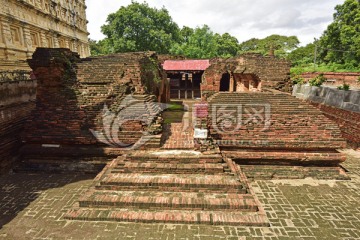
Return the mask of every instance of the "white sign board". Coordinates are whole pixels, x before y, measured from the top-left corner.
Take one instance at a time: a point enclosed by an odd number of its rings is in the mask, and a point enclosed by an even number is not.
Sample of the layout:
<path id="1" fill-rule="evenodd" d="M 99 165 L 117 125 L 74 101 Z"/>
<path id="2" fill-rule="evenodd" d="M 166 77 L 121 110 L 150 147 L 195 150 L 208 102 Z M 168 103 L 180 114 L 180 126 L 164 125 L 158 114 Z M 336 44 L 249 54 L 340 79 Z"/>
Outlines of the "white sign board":
<path id="1" fill-rule="evenodd" d="M 207 129 L 203 129 L 195 128 L 194 133 L 194 138 L 201 139 L 207 139 L 208 131 Z"/>

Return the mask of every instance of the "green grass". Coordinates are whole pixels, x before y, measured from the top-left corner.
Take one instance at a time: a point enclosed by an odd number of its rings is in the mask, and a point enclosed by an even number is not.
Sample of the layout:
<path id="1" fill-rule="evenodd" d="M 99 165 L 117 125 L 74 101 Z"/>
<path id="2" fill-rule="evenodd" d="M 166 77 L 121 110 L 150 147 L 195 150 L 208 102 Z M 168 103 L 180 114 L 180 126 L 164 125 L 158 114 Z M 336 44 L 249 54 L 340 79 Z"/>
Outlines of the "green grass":
<path id="1" fill-rule="evenodd" d="M 360 68 L 350 68 L 340 64 L 322 64 L 316 65 L 316 67 L 315 68 L 313 64 L 309 64 L 305 65 L 292 67 L 290 71 L 291 71 L 292 74 L 301 74 L 307 72 L 360 72 Z"/>
<path id="2" fill-rule="evenodd" d="M 182 104 L 178 103 L 170 103 L 166 110 L 172 111 L 183 110 L 184 108 L 184 106 Z"/>

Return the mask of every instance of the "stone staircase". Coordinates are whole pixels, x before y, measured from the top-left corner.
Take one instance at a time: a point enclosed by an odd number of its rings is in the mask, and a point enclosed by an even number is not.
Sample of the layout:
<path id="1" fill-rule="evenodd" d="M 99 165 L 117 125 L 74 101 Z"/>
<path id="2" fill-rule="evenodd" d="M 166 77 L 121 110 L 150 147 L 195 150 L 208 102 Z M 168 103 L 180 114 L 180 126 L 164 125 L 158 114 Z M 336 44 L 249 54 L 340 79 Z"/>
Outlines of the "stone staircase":
<path id="1" fill-rule="evenodd" d="M 133 149 L 143 148 L 141 149 L 159 148 L 160 146 L 162 127 L 162 119 L 160 115 L 162 110 L 161 108 L 161 104 L 156 102 L 156 97 L 153 95 L 133 95 L 130 97 L 128 96 L 124 98 L 117 110 L 117 120 L 124 123 L 119 126 L 118 139 L 122 143 L 131 145 L 135 144 Z M 139 141 L 139 139 L 143 139 L 145 141 Z M 145 131 L 148 135 L 144 136 Z"/>
<path id="2" fill-rule="evenodd" d="M 195 101 L 188 100 L 186 103 L 186 107 L 182 116 L 179 122 L 173 122 L 169 124 L 164 124 L 163 129 L 163 143 L 161 149 L 169 150 L 173 149 L 193 150 L 195 146 L 194 145 L 194 129 L 192 125 L 192 107 Z"/>
<path id="3" fill-rule="evenodd" d="M 337 125 L 323 115 L 319 110 L 303 101 L 297 99 L 287 94 L 262 92 L 264 93 L 218 93 L 212 96 L 208 101 L 210 105 L 209 110 L 209 121 L 208 123 L 211 135 L 217 142 L 224 154 L 240 163 L 251 164 L 282 164 L 289 165 L 293 164 L 310 165 L 337 165 L 345 160 L 344 156 L 335 149 L 345 148 L 345 142 Z M 225 115 L 217 111 L 224 111 L 231 115 Z M 230 121 L 238 120 L 239 113 L 241 120 L 235 123 Z M 229 128 L 232 123 L 236 127 Z"/>
<path id="4" fill-rule="evenodd" d="M 268 221 L 256 198 L 251 193 L 245 177 L 240 173 L 238 168 L 230 160 L 224 161 L 220 154 L 204 155 L 198 152 L 177 150 L 179 151 L 159 151 L 155 152 L 139 151 L 115 159 L 105 167 L 95 180 L 94 186 L 83 195 L 71 210 L 66 213 L 65 218 L 73 220 L 114 221 L 156 223 L 232 225 L 241 226 L 268 226 Z"/>

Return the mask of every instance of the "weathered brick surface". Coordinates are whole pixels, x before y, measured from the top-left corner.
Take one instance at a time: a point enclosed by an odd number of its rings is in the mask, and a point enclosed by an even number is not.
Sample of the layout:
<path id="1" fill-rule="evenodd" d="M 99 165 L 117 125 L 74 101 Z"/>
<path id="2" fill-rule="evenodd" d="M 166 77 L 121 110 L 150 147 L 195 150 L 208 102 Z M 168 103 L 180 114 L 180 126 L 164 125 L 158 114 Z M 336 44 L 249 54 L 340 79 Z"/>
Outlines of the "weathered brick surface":
<path id="1" fill-rule="evenodd" d="M 23 134 L 23 139 L 26 144 L 51 144 L 61 148 L 65 146 L 92 147 L 105 147 L 109 145 L 120 148 L 130 146 L 138 142 L 144 131 L 149 133 L 152 137 L 147 137 L 146 141 L 138 143 L 139 147 L 147 146 L 151 148 L 160 147 L 160 136 L 155 136 L 161 132 L 161 118 L 158 117 L 159 107 L 155 102 L 168 100 L 167 92 L 167 82 L 159 64 L 155 53 L 128 53 L 92 58 L 80 59 L 77 54 L 73 53 L 67 49 L 54 49 L 38 48 L 29 64 L 38 80 L 36 109 L 32 113 Z M 24 155 L 24 161 L 36 158 L 36 154 L 29 156 Z M 101 160 L 98 156 L 94 156 L 96 160 Z M 59 161 L 55 166 L 62 166 Z M 96 138 L 93 131 L 98 133 Z"/>
<path id="2" fill-rule="evenodd" d="M 205 224 L 222 225 L 267 226 L 266 218 L 263 211 L 259 210 L 259 204 L 249 192 L 248 186 L 235 168 L 231 168 L 228 162 L 222 161 L 221 155 L 205 155 L 191 151 L 163 151 L 157 152 L 138 152 L 117 158 L 107 165 L 101 173 L 96 177 L 94 187 L 89 189 L 79 200 L 79 205 L 75 205 L 66 215 L 66 219 L 100 221 L 151 222 Z M 199 172 L 200 168 L 205 169 Z"/>
<path id="3" fill-rule="evenodd" d="M 327 117 L 337 123 L 341 131 L 342 135 L 347 141 L 349 145 L 354 148 L 360 148 L 360 113 L 356 112 L 349 111 L 331 106 L 317 103 L 309 101 L 312 105 L 316 107 Z"/>
<path id="4" fill-rule="evenodd" d="M 341 154 L 336 152 L 336 149 L 343 148 L 346 144 L 337 125 L 321 114 L 321 112 L 312 106 L 287 94 L 263 93 L 218 93 L 209 99 L 210 106 L 209 121 L 209 126 L 211 135 L 222 150 L 229 150 L 226 154 L 236 159 L 251 163 L 296 164 L 304 165 L 308 164 L 331 165 L 336 165 L 346 159 Z M 227 120 L 231 120 L 233 129 L 227 129 L 228 124 Z M 224 115 L 220 111 L 231 110 L 230 115 Z"/>
<path id="5" fill-rule="evenodd" d="M 360 87 L 360 82 L 359 84 L 358 80 L 360 76 L 360 73 L 352 72 L 342 72 L 344 73 L 337 72 L 339 73 L 333 72 L 322 72 L 324 73 L 316 72 L 307 72 L 309 73 L 305 73 L 301 74 L 301 76 L 305 81 L 309 81 L 310 79 L 314 78 L 320 74 L 323 74 L 326 79 L 329 80 L 324 84 L 326 85 L 339 86 L 345 83 L 349 84 L 352 87 Z"/>
<path id="6" fill-rule="evenodd" d="M 35 105 L 34 105 L 36 93 L 36 80 L 24 80 L 24 76 L 22 74 L 14 73 L 7 73 L 2 74 L 3 81 L 0 81 L 0 169 L 0 173 L 8 170 L 19 157 L 19 153 L 18 151 L 22 144 L 21 142 L 20 135 L 24 127 L 25 121 L 30 117 L 30 112 L 34 109 Z M 17 78 L 21 78 L 18 81 Z"/>
<path id="7" fill-rule="evenodd" d="M 266 57 L 256 54 L 246 54 L 235 58 L 225 59 L 214 59 L 211 61 L 211 65 L 205 72 L 203 76 L 204 80 L 201 85 L 202 94 L 205 95 L 214 93 L 220 91 L 220 81 L 224 73 L 231 73 L 231 75 L 242 74 L 253 74 L 260 79 L 262 87 L 274 88 L 279 90 L 290 91 L 289 78 L 290 68 L 290 64 L 288 61 L 271 57 Z"/>
<path id="8" fill-rule="evenodd" d="M 266 210 L 270 223 L 270 227 L 235 226 L 187 224 L 142 223 L 97 221 L 70 221 L 63 218 L 64 213 L 91 187 L 93 176 L 83 177 L 73 174 L 13 174 L 0 177 L 0 226 L 0 239 L 77 239 L 81 240 L 94 239 L 167 239 L 171 240 L 186 239 L 241 239 L 261 239 L 270 240 L 293 239 L 309 239 L 313 240 L 322 239 L 354 240 L 360 238 L 359 216 L 360 212 L 358 205 L 360 195 L 359 160 L 359 152 L 357 157 L 351 156 L 343 163 L 343 167 L 347 169 L 352 180 L 345 181 L 317 180 L 312 179 L 300 180 L 259 180 L 251 183 L 252 188 Z M 132 216 L 127 214 L 128 219 Z"/>

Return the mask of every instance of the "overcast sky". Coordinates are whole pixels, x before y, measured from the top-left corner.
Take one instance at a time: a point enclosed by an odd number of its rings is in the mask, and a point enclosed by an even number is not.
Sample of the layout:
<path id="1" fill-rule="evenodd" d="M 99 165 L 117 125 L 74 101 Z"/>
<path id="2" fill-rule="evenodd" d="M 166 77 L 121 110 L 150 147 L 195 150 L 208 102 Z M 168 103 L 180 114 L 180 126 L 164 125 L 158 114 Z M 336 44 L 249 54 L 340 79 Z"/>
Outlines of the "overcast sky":
<path id="1" fill-rule="evenodd" d="M 251 38 L 263 38 L 272 34 L 289 35 L 297 35 L 302 45 L 312 42 L 314 38 L 319 38 L 333 18 L 334 8 L 337 4 L 342 4 L 345 0 L 147 0 L 148 4 L 153 7 L 160 8 L 163 6 L 167 9 L 175 22 L 181 27 L 185 25 L 193 28 L 199 26 L 206 24 L 215 32 L 222 34 L 227 32 L 238 38 L 239 42 L 245 41 Z M 108 14 L 115 12 L 122 6 L 126 6 L 131 3 L 131 0 L 86 0 L 87 9 L 88 29 L 91 39 L 99 40 L 104 38 L 100 28 L 106 21 Z M 138 2 L 145 2 L 142 0 L 138 0 Z"/>

